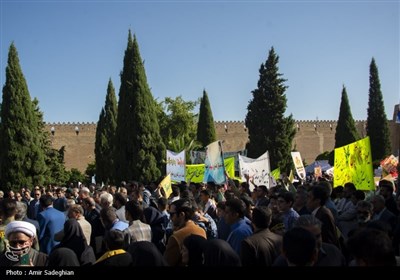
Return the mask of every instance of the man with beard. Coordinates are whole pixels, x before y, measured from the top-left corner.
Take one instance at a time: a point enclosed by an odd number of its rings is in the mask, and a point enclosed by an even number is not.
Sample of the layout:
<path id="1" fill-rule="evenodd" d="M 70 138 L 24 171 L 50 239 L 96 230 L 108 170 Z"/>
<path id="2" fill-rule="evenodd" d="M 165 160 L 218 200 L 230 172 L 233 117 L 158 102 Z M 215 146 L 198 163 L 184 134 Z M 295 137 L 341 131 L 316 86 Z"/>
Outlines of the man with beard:
<path id="1" fill-rule="evenodd" d="M 36 238 L 36 229 L 34 225 L 30 223 L 22 221 L 14 221 L 9 223 L 6 227 L 5 234 L 9 244 L 6 251 L 0 256 L 0 266 L 46 266 L 48 261 L 47 255 L 36 250 L 32 248 Z"/>

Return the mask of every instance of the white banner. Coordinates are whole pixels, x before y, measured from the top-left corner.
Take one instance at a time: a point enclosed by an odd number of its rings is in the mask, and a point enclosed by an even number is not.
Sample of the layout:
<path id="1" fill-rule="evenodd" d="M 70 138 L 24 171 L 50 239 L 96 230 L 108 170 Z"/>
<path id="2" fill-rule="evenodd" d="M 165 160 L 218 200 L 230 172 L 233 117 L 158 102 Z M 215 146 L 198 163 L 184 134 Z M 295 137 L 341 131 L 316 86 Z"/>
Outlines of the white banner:
<path id="1" fill-rule="evenodd" d="M 166 155 L 167 160 L 166 161 L 166 174 L 170 174 L 171 176 L 171 180 L 179 182 L 184 181 L 186 177 L 185 174 L 186 161 L 185 154 L 185 150 L 181 151 L 182 152 L 177 153 L 167 150 Z"/>
<path id="2" fill-rule="evenodd" d="M 291 152 L 291 155 L 295 166 L 296 172 L 299 177 L 301 180 L 305 180 L 306 176 L 306 172 L 304 167 L 300 153 L 301 152 Z"/>
<path id="3" fill-rule="evenodd" d="M 245 174 L 249 176 L 250 180 L 253 180 L 256 185 L 265 185 L 268 189 L 270 186 L 270 172 L 271 174 L 269 156 L 268 150 L 262 155 L 258 159 L 254 159 L 239 155 L 240 175 L 243 181 L 246 181 Z M 250 190 L 253 191 L 254 187 L 251 183 L 250 186 Z"/>

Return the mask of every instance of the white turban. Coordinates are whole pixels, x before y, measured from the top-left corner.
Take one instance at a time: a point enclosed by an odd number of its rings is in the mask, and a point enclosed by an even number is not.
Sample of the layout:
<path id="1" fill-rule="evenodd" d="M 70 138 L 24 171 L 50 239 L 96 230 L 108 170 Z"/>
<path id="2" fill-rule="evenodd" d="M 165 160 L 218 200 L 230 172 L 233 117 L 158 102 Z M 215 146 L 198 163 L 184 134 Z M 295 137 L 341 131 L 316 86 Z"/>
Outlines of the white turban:
<path id="1" fill-rule="evenodd" d="M 13 221 L 6 225 L 5 234 L 7 239 L 8 239 L 10 234 L 16 232 L 21 232 L 25 234 L 30 237 L 36 237 L 36 227 L 32 224 L 28 222 L 22 221 Z"/>

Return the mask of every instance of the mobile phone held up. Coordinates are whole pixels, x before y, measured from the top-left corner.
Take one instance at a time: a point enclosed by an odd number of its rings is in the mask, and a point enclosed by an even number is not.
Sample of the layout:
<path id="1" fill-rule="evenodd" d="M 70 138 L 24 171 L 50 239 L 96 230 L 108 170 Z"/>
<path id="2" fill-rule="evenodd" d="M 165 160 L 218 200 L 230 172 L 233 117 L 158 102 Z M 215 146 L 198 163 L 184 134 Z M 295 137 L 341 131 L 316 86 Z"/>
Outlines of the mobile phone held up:
<path id="1" fill-rule="evenodd" d="M 23 265 L 30 265 L 30 257 L 28 253 L 26 254 L 24 254 L 20 256 L 20 264 Z"/>

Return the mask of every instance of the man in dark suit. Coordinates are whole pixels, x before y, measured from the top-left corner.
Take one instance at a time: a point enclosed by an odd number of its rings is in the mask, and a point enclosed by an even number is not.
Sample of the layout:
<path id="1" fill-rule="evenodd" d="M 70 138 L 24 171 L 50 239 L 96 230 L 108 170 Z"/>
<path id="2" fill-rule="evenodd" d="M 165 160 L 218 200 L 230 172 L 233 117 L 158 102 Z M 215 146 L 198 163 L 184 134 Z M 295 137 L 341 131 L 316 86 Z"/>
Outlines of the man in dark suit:
<path id="1" fill-rule="evenodd" d="M 271 266 L 274 261 L 279 255 L 282 242 L 282 236 L 275 234 L 268 229 L 271 222 L 272 214 L 272 210 L 264 206 L 258 206 L 253 209 L 252 216 L 252 222 L 254 229 L 254 234 L 244 239 L 241 243 L 241 255 L 240 255 L 243 266 Z"/>
<path id="2" fill-rule="evenodd" d="M 336 227 L 332 213 L 329 209 L 325 207 L 325 203 L 327 200 L 329 195 L 327 189 L 323 186 L 318 185 L 313 187 L 309 191 L 307 203 L 306 205 L 308 210 L 312 213 L 312 215 L 319 219 L 322 223 L 321 231 L 322 237 L 323 242 L 330 243 L 336 246 L 340 249 L 340 245 Z"/>
<path id="3" fill-rule="evenodd" d="M 65 219 L 64 213 L 54 208 L 53 207 L 53 198 L 49 195 L 44 195 L 40 197 L 40 206 L 42 207 L 43 211 L 38 214 L 37 219 L 39 223 L 40 229 L 39 243 L 40 245 L 40 251 L 49 254 L 54 246 L 60 243 L 54 240 L 54 235 L 59 231 L 63 230 Z"/>
<path id="4" fill-rule="evenodd" d="M 373 206 L 373 213 L 372 220 L 377 220 L 382 221 L 390 225 L 390 226 L 393 231 L 396 225 L 396 217 L 385 205 L 385 198 L 381 195 L 375 195 L 371 198 L 371 202 Z"/>
<path id="5" fill-rule="evenodd" d="M 318 254 L 316 262 L 315 261 L 314 266 L 320 266 L 324 267 L 329 266 L 346 266 L 346 260 L 342 253 L 337 247 L 333 245 L 328 243 L 322 242 L 321 232 L 321 228 L 322 224 L 317 218 L 311 215 L 303 215 L 295 222 L 294 227 L 296 228 L 300 227 L 307 230 L 315 236 L 317 243 Z M 274 262 L 273 266 L 278 266 L 282 267 L 288 265 L 287 260 L 281 255 Z"/>

